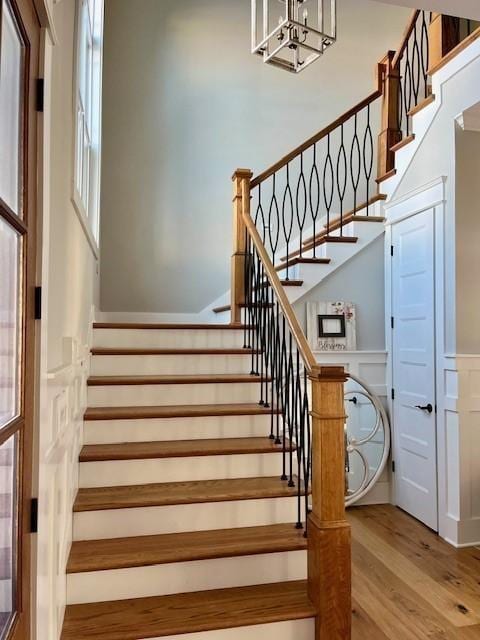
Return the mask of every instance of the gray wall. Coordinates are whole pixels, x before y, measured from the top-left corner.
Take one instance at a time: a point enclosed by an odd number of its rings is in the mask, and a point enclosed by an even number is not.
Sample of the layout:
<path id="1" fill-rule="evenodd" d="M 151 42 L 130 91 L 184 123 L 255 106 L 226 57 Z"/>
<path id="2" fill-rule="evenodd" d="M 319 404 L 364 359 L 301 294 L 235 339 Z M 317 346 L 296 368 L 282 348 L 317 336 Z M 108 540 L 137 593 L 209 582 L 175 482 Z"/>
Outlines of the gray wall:
<path id="1" fill-rule="evenodd" d="M 306 331 L 306 302 L 311 302 L 340 300 L 354 303 L 356 307 L 357 325 L 357 350 L 385 350 L 385 302 L 384 263 L 384 236 L 382 235 L 351 260 L 340 267 L 306 295 L 294 308 Z"/>
<path id="2" fill-rule="evenodd" d="M 410 11 L 365 0 L 340 0 L 339 5 L 339 41 L 323 58 L 297 77 L 263 64 L 249 53 L 250 4 L 249 0 L 106 0 L 106 27 L 104 73 L 102 200 L 101 223 L 101 309 L 107 311 L 160 312 L 198 312 L 229 288 L 229 269 L 231 249 L 231 172 L 237 167 L 250 167 L 257 173 L 357 102 L 374 89 L 374 64 L 398 42 Z"/>
<path id="3" fill-rule="evenodd" d="M 480 230 L 480 179 L 480 132 L 463 131 L 458 125 L 456 131 L 456 232 L 456 309 L 457 353 L 464 354 L 480 354 L 480 313 L 479 290 L 480 256 L 479 246 Z"/>

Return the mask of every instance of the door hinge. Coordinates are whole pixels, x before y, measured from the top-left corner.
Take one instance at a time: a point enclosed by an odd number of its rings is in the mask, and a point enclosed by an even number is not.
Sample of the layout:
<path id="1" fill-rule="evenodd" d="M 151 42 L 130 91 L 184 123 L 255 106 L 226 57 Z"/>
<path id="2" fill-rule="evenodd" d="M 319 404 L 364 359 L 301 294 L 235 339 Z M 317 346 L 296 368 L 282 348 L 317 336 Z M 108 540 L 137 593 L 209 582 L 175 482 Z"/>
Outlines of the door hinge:
<path id="1" fill-rule="evenodd" d="M 393 387 L 391 390 L 391 399 L 394 400 L 395 398 L 395 391 Z"/>
<path id="2" fill-rule="evenodd" d="M 44 78 L 37 78 L 36 83 L 36 104 L 35 108 L 37 112 L 42 113 L 44 112 Z"/>
<path id="3" fill-rule="evenodd" d="M 32 498 L 30 508 L 30 533 L 38 533 L 38 498 Z"/>
<path id="4" fill-rule="evenodd" d="M 393 331 L 394 327 L 394 318 L 395 317 L 391 316 L 391 328 Z"/>
<path id="5" fill-rule="evenodd" d="M 42 288 L 41 286 L 37 286 L 36 288 L 35 286 L 35 292 L 34 297 L 35 295 L 34 306 L 34 319 L 39 321 L 42 317 Z"/>
<path id="6" fill-rule="evenodd" d="M 395 462 L 396 461 L 392 460 L 391 467 L 392 473 L 395 473 Z"/>
<path id="7" fill-rule="evenodd" d="M 395 246 L 391 245 L 391 255 L 393 258 L 394 254 L 394 247 Z"/>

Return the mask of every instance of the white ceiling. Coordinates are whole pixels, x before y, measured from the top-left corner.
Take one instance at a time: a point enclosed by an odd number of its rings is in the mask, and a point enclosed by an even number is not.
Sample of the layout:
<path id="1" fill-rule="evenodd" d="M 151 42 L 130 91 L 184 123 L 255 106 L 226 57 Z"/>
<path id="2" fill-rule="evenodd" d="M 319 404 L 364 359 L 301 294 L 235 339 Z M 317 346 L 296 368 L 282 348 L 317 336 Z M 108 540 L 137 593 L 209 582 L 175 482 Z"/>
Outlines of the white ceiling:
<path id="1" fill-rule="evenodd" d="M 377 1 L 395 5 L 432 10 L 451 15 L 469 18 L 476 20 L 480 20 L 480 0 L 377 0 Z"/>

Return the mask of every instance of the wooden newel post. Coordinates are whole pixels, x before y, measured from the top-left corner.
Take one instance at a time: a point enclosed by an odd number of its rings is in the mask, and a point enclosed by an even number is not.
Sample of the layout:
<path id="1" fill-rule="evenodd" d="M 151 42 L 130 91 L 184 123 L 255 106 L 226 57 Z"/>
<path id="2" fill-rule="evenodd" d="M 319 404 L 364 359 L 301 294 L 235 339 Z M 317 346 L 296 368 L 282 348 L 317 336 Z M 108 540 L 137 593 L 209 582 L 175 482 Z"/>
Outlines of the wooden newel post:
<path id="1" fill-rule="evenodd" d="M 383 69 L 382 88 L 383 94 L 381 131 L 379 135 L 378 146 L 378 178 L 382 178 L 395 168 L 395 153 L 390 149 L 402 139 L 402 133 L 399 128 L 399 102 L 400 78 L 399 61 L 394 64 L 395 52 L 389 51 L 385 57 L 379 64 Z"/>
<path id="2" fill-rule="evenodd" d="M 432 72 L 445 56 L 459 44 L 460 38 L 459 19 L 454 17 L 438 13 L 432 13 L 432 17 L 429 29 L 429 71 Z"/>
<path id="3" fill-rule="evenodd" d="M 233 185 L 233 251 L 231 263 L 231 324 L 237 324 L 241 323 L 241 319 L 242 305 L 245 301 L 245 270 L 246 248 L 246 229 L 243 219 L 244 206 L 246 211 L 250 211 L 250 201 L 244 203 L 242 194 L 244 182 L 247 186 L 247 193 L 250 194 L 250 181 L 253 175 L 251 171 L 247 169 L 237 169 L 232 177 Z"/>
<path id="4" fill-rule="evenodd" d="M 344 428 L 346 419 L 344 405 L 344 384 L 346 380 L 344 369 L 340 367 L 319 365 L 313 368 L 310 377 L 312 389 L 312 510 L 308 522 L 308 583 L 309 597 L 317 608 L 315 640 L 351 640 L 351 531 L 345 516 L 345 445 Z"/>

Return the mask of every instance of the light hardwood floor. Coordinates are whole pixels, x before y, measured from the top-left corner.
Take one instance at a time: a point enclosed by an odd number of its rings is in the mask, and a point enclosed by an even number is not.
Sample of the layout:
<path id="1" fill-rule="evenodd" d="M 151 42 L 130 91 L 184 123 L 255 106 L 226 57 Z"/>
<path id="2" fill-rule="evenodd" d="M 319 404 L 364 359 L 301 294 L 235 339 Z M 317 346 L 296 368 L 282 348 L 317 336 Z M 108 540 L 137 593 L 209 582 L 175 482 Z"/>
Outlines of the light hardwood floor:
<path id="1" fill-rule="evenodd" d="M 430 530 L 397 508 L 388 505 L 350 508 L 348 518 L 352 525 L 353 541 L 353 640 L 480 640 L 480 548 L 457 550 L 442 540 Z"/>

